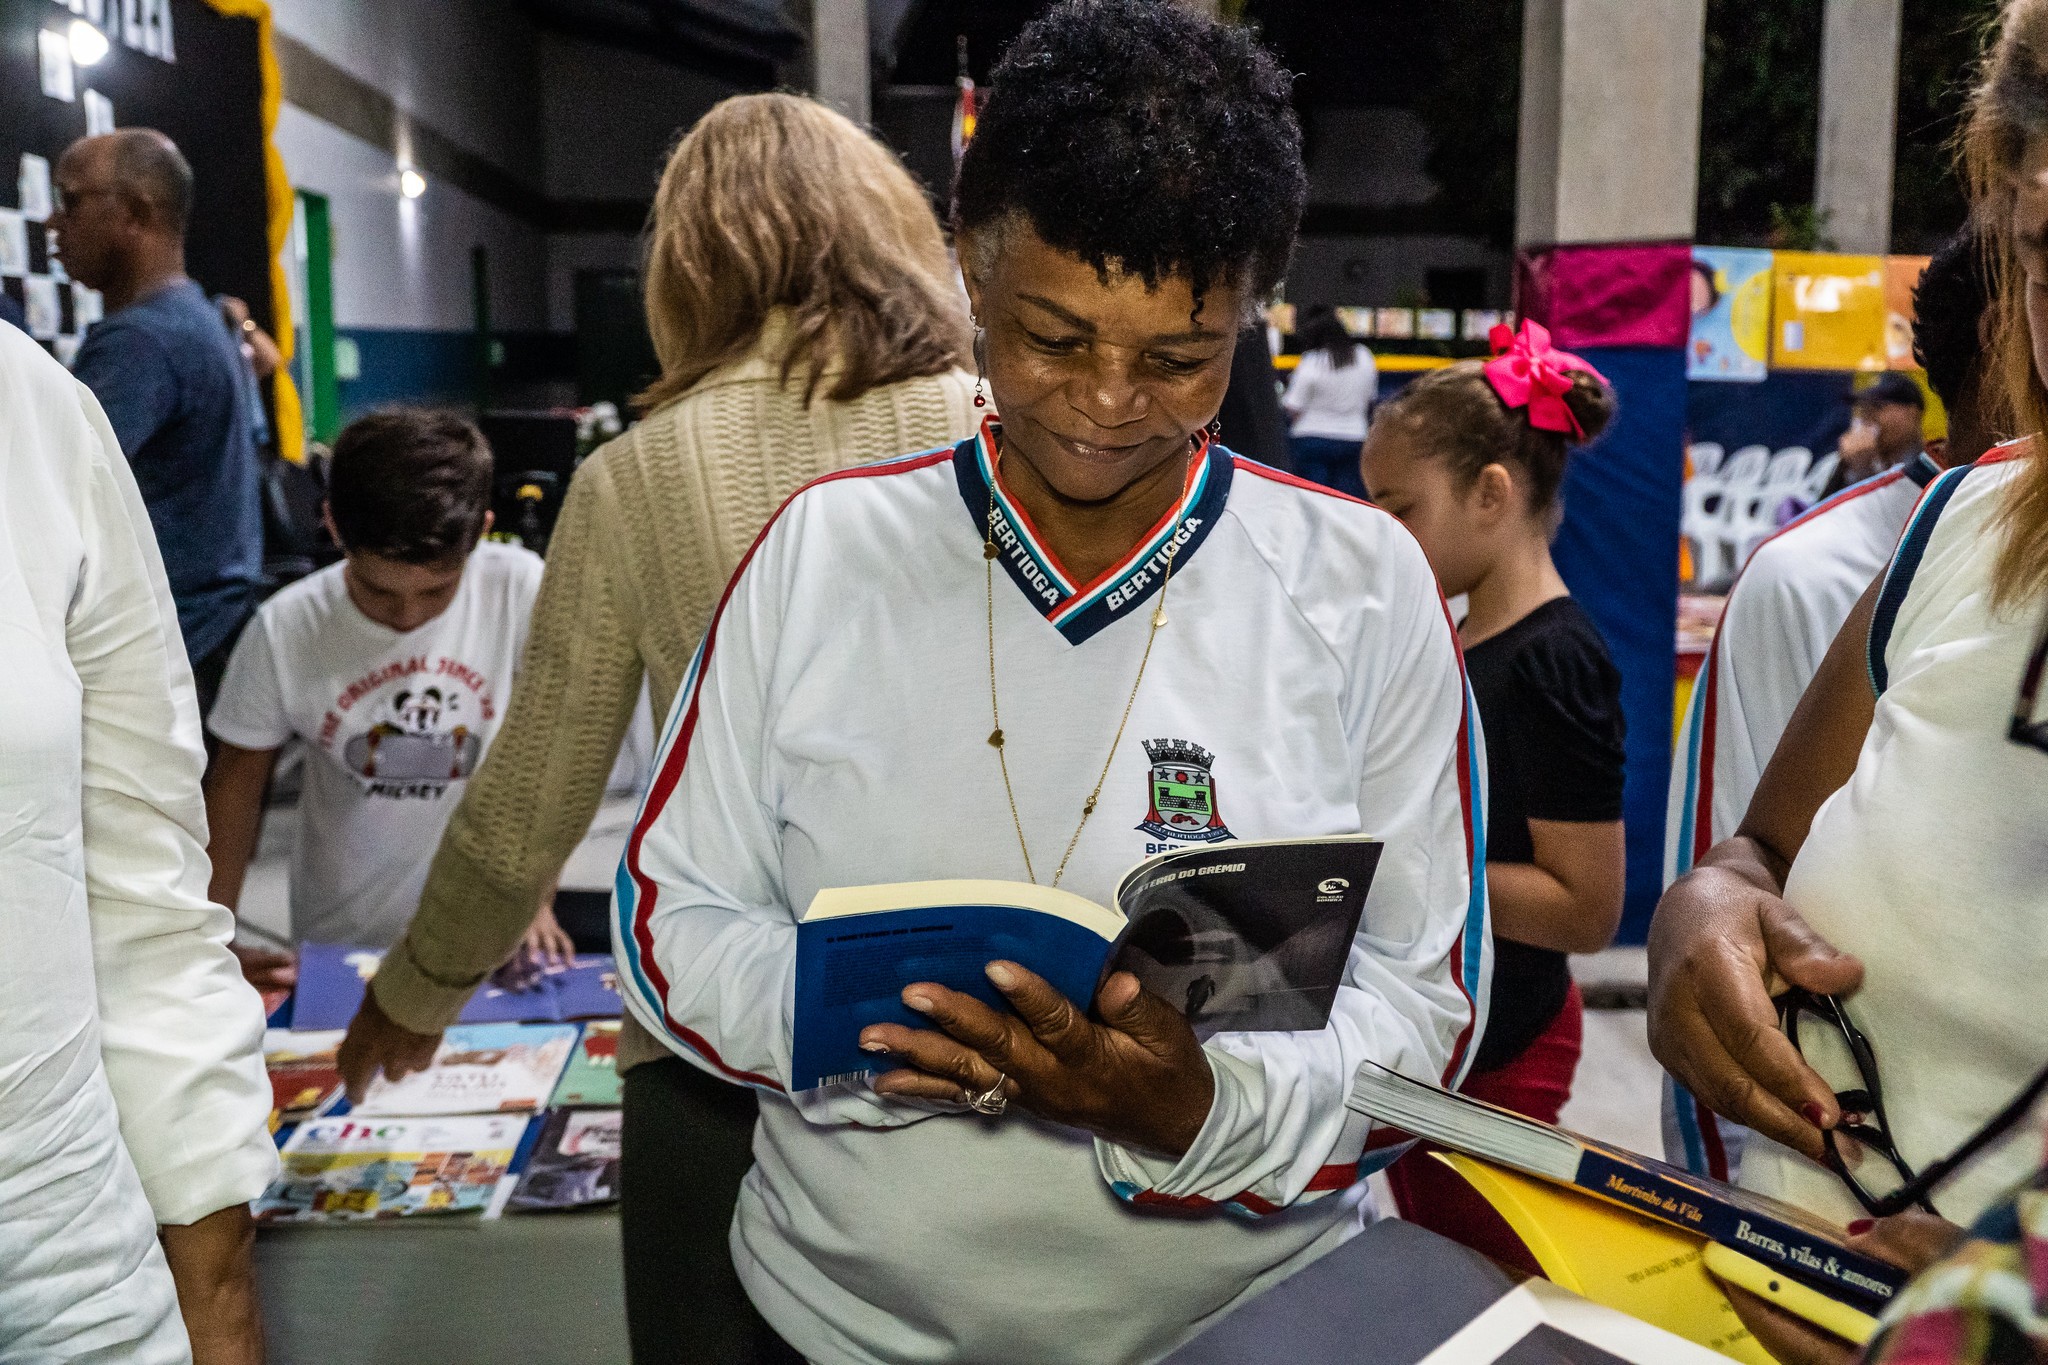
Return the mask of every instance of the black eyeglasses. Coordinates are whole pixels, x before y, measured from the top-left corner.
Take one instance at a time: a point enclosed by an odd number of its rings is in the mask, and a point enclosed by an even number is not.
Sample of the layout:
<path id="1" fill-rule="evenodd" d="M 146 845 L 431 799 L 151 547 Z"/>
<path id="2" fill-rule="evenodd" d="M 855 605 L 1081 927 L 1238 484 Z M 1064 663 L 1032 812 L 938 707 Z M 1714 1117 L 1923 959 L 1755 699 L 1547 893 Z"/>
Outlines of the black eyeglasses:
<path id="1" fill-rule="evenodd" d="M 1916 1174 L 1900 1154 L 1891 1136 L 1874 1051 L 1836 998 L 1795 987 L 1777 998 L 1780 1020 L 1791 1042 L 1834 1092 L 1843 1117 L 1837 1128 L 1823 1131 L 1826 1163 L 1873 1218 L 1887 1217 L 1916 1206 L 1938 1215 L 1930 1193 L 1967 1162 L 2019 1124 L 2048 1087 L 2048 1067 L 2044 1067 L 2009 1103 L 1950 1154 Z M 2032 742 L 2048 750 L 2048 734 Z M 2040 651 L 2030 673 L 2040 672 Z M 1843 1137 L 1854 1141 L 1845 1153 Z"/>
<path id="2" fill-rule="evenodd" d="M 2048 658 L 2048 616 L 2044 616 L 2043 622 L 2037 629 L 2037 638 L 2023 674 L 2008 732 L 2009 740 L 2048 752 L 2048 721 L 2033 720 L 2039 686 Z"/>

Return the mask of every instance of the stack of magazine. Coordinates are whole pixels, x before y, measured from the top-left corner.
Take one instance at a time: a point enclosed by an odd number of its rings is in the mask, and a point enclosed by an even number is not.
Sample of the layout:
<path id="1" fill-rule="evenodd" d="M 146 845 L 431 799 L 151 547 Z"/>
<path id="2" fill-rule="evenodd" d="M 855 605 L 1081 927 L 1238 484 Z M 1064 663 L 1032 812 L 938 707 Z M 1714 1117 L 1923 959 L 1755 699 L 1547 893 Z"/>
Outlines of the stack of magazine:
<path id="1" fill-rule="evenodd" d="M 337 1070 L 336 1053 L 345 1035 L 342 1026 L 269 1030 L 264 1047 L 274 1095 L 273 1123 L 284 1171 L 251 1207 L 263 1223 L 332 1223 L 377 1221 L 430 1213 L 477 1213 L 493 1219 L 508 1209 L 521 1212 L 596 1206 L 617 1199 L 619 1158 L 618 997 L 609 957 L 580 957 L 567 967 L 544 974 L 531 990 L 480 992 L 465 1021 L 483 1009 L 504 1022 L 460 1023 L 446 1031 L 429 1068 L 394 1082 L 378 1075 L 360 1104 L 350 1105 Z M 377 962 L 375 954 L 307 946 L 295 1011 L 319 1024 L 347 1023 Z M 611 1017 L 563 1018 L 567 1012 Z"/>

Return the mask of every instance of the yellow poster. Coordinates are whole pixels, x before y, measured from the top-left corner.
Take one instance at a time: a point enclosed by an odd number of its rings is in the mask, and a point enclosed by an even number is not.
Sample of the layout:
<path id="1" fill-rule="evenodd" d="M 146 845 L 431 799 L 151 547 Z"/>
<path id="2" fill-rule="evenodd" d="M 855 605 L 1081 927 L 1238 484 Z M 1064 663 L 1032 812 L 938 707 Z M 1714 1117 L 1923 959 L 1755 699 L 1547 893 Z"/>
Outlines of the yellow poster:
<path id="1" fill-rule="evenodd" d="M 1885 257 L 1779 251 L 1774 257 L 1775 302 L 1771 357 L 1772 368 L 1843 370 L 1882 370 L 1888 368 L 1886 337 L 1886 262 Z"/>

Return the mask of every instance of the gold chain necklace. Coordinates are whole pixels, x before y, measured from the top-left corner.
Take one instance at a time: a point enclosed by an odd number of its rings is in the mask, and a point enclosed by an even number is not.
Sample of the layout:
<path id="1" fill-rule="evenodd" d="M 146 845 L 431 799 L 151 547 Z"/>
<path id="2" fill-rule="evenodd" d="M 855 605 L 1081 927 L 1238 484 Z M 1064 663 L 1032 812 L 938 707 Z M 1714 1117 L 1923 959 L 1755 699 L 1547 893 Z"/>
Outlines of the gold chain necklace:
<path id="1" fill-rule="evenodd" d="M 987 586 L 989 670 L 993 728 L 986 742 L 996 750 L 1019 844 L 1030 882 L 1037 882 L 1008 771 L 998 703 L 993 604 L 993 565 L 1000 552 L 995 539 L 996 513 L 995 487 L 1000 467 L 1001 449 L 999 443 L 991 472 L 984 552 Z M 1167 559 L 1158 602 L 1151 617 L 1150 629 L 1132 690 L 1126 701 L 1111 747 L 1050 885 L 1057 888 L 1087 821 L 1093 814 L 1135 702 L 1157 633 L 1168 623 L 1164 608 L 1177 544 L 1170 538 L 1162 552 Z M 1176 498 L 1176 508 L 1185 496 L 1186 474 L 1184 468 L 1182 493 Z"/>

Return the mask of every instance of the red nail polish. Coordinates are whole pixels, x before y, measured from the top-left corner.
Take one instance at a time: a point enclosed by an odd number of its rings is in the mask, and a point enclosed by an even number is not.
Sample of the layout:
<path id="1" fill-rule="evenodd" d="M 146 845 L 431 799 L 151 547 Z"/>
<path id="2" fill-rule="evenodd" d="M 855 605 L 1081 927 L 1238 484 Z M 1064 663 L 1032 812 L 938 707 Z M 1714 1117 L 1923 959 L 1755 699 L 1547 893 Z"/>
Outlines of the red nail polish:
<path id="1" fill-rule="evenodd" d="M 1817 1103 L 1809 1102 L 1801 1106 L 1801 1112 L 1807 1120 L 1817 1128 L 1824 1127 L 1824 1114 L 1822 1109 Z"/>
<path id="2" fill-rule="evenodd" d="M 1869 1232 L 1875 1227 L 1875 1220 L 1870 1218 L 1862 1218 L 1848 1224 L 1846 1230 L 1851 1236 L 1860 1236 Z"/>

